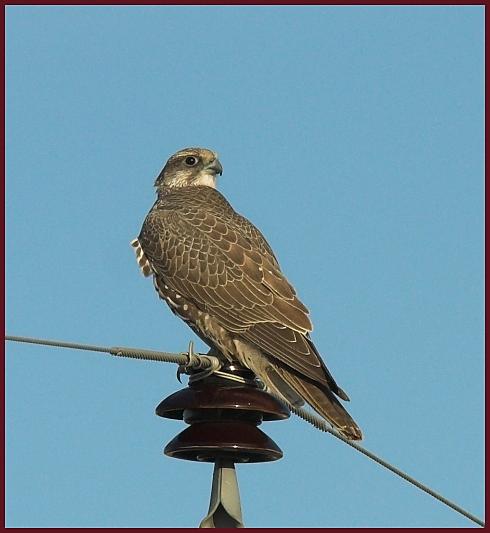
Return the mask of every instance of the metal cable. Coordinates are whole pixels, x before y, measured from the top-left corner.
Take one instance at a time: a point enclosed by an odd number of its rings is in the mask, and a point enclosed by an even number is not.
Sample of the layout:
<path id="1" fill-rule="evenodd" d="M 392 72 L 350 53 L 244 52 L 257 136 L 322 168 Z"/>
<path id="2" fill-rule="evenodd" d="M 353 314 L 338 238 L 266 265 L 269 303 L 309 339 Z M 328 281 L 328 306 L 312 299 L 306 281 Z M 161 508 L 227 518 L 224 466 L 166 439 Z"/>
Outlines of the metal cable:
<path id="1" fill-rule="evenodd" d="M 269 391 L 268 392 L 288 405 L 289 409 L 295 414 L 321 431 L 329 433 L 366 456 L 377 463 L 436 499 L 467 518 L 472 521 L 483 527 L 486 526 L 484 522 L 461 507 L 428 487 L 396 467 L 376 455 L 354 441 L 348 440 L 335 430 L 328 426 L 326 422 L 317 415 L 301 407 L 295 407 L 281 397 Z"/>
<path id="2" fill-rule="evenodd" d="M 106 353 L 116 356 L 173 363 L 203 369 L 215 367 L 219 362 L 217 357 L 193 353 L 190 345 L 190 353 L 174 353 L 153 351 L 135 348 L 117 347 L 106 347 L 33 338 L 6 335 L 4 340 L 11 341 L 75 349 Z M 418 481 L 401 470 L 382 459 L 355 442 L 345 438 L 336 431 L 329 427 L 325 421 L 317 415 L 303 408 L 292 406 L 281 397 L 269 391 L 268 392 L 286 404 L 292 412 L 321 431 L 329 433 L 377 463 L 436 499 L 480 526 L 485 527 L 484 522 L 464 509 Z"/>
<path id="3" fill-rule="evenodd" d="M 220 363 L 216 357 L 202 354 L 174 353 L 154 351 L 137 348 L 119 347 L 106 347 L 42 339 L 26 337 L 12 336 L 6 335 L 5 340 L 10 341 L 35 344 L 74 349 L 106 353 L 114 356 L 118 356 L 139 359 L 174 363 L 186 366 L 197 367 L 203 369 L 215 367 Z"/>

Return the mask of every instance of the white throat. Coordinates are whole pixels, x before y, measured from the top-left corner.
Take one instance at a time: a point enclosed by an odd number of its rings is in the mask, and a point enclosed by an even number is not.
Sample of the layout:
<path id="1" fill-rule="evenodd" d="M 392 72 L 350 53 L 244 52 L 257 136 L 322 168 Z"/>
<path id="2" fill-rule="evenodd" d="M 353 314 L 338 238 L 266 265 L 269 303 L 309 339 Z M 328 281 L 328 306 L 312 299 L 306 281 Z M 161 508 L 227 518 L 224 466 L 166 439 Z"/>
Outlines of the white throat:
<path id="1" fill-rule="evenodd" d="M 199 185 L 208 186 L 216 189 L 216 174 L 207 172 L 201 172 L 198 177 L 194 180 L 192 184 L 195 185 Z"/>

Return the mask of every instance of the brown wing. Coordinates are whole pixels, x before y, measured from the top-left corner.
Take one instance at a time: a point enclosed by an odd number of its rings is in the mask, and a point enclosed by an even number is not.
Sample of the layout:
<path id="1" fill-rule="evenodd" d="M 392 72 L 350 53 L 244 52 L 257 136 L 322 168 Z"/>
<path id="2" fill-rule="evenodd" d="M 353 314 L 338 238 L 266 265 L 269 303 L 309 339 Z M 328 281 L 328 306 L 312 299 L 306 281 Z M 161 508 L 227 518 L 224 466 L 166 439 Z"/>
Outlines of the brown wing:
<path id="1" fill-rule="evenodd" d="M 343 396 L 306 334 L 312 329 L 307 309 L 297 297 L 295 291 L 283 275 L 270 247 L 258 229 L 234 211 L 221 194 L 208 187 L 189 187 L 168 194 L 155 204 L 144 223 L 139 240 L 154 270 L 168 285 L 218 320 L 222 326 L 254 344 L 270 356 L 305 376 Z"/>

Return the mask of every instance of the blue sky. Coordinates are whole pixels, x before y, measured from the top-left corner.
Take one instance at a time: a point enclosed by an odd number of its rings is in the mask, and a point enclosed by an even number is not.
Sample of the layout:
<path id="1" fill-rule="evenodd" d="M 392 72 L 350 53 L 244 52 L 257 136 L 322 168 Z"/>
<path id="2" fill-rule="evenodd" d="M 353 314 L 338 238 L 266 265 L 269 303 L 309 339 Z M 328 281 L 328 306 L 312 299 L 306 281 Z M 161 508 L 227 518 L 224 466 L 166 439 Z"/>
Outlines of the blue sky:
<path id="1" fill-rule="evenodd" d="M 194 336 L 157 298 L 150 281 L 140 276 L 130 245 L 154 199 L 153 181 L 168 157 L 179 148 L 198 145 L 218 150 L 225 171 L 218 185 L 236 209 L 254 222 L 268 237 L 288 278 L 312 312 L 314 341 L 337 380 L 352 398 L 348 408 L 365 433 L 364 445 L 481 517 L 483 504 L 483 7 L 293 6 L 251 7 L 53 7 L 7 6 L 7 333 L 72 341 L 182 351 Z M 7 350 L 7 527 L 194 527 L 207 514 L 212 466 L 166 458 L 161 449 L 185 424 L 156 418 L 153 408 L 179 386 L 173 365 L 110 358 L 103 355 L 8 343 Z M 473 524 L 329 436 L 295 418 L 262 426 L 284 451 L 284 458 L 276 463 L 238 466 L 244 520 L 247 527 L 469 526 Z"/>

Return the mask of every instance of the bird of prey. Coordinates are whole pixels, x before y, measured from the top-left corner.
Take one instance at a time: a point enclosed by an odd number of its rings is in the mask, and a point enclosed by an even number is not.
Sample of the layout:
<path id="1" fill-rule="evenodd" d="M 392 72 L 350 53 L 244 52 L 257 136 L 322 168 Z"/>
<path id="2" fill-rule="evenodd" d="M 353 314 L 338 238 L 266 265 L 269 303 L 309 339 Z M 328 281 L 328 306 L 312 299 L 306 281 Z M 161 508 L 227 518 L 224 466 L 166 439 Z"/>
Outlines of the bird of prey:
<path id="1" fill-rule="evenodd" d="M 132 241 L 140 268 L 145 276 L 152 275 L 156 291 L 175 314 L 183 320 L 225 361 L 234 361 L 251 370 L 267 388 L 296 407 L 306 402 L 346 438 L 359 441 L 363 434 L 337 398 L 348 400 L 346 393 L 335 382 L 310 337 L 312 326 L 307 310 L 282 272 L 274 253 L 262 234 L 252 223 L 236 212 L 216 187 L 216 176 L 222 174 L 222 166 L 215 152 L 201 148 L 185 148 L 171 156 L 156 179 L 157 199 L 145 220 L 138 238 Z"/>

